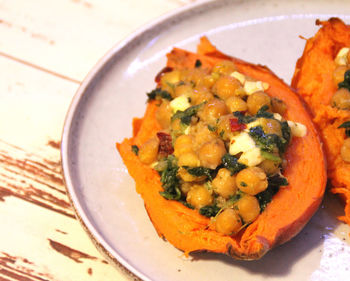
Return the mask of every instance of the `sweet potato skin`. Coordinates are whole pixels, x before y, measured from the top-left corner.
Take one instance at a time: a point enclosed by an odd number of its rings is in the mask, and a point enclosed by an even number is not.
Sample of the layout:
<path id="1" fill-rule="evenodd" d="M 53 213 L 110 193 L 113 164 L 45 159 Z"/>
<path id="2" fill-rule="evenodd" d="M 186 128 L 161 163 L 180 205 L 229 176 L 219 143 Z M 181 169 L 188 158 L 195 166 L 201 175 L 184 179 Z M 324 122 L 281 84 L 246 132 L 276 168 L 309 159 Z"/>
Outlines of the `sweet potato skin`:
<path id="1" fill-rule="evenodd" d="M 291 84 L 305 101 L 311 109 L 313 121 L 318 127 L 324 145 L 328 166 L 328 174 L 331 184 L 330 191 L 339 195 L 345 200 L 345 215 L 338 218 L 350 225 L 350 164 L 343 161 L 340 155 L 340 150 L 346 136 L 344 130 L 337 127 L 344 122 L 350 120 L 350 112 L 346 110 L 340 110 L 330 105 L 331 99 L 337 88 L 333 81 L 333 72 L 336 67 L 334 60 L 338 52 L 341 48 L 350 46 L 350 27 L 337 18 L 332 18 L 327 21 L 316 21 L 316 25 L 321 25 L 321 27 L 314 37 L 307 40 L 303 54 L 296 64 L 295 72 Z"/>
<path id="2" fill-rule="evenodd" d="M 284 118 L 302 123 L 307 127 L 308 131 L 304 138 L 294 138 L 286 154 L 288 164 L 284 174 L 288 178 L 289 186 L 280 190 L 261 215 L 243 231 L 233 237 L 222 235 L 208 227 L 209 219 L 198 214 L 198 212 L 187 208 L 178 202 L 166 200 L 158 194 L 162 189 L 158 174 L 149 167 L 142 164 L 131 150 L 131 144 L 140 145 L 160 128 L 155 119 L 156 102 L 149 103 L 147 110 L 142 123 L 137 133 L 133 138 L 124 140 L 117 147 L 128 169 L 131 176 L 135 179 L 137 192 L 143 197 L 147 211 L 159 235 L 187 254 L 191 252 L 202 251 L 208 251 L 227 254 L 238 259 L 252 260 L 261 258 L 268 250 L 287 241 L 297 234 L 316 211 L 322 199 L 326 182 L 325 163 L 320 143 L 315 129 L 307 113 L 299 99 L 292 90 L 265 67 L 250 64 L 234 58 L 229 57 L 219 52 L 203 37 L 197 54 L 188 52 L 175 48 L 168 56 L 167 66 L 179 68 L 193 67 L 197 58 L 201 61 L 203 67 L 211 67 L 218 61 L 224 59 L 232 59 L 236 64 L 239 71 L 256 79 L 270 83 L 269 94 L 284 100 L 289 107 Z M 318 165 L 314 165 L 316 161 Z"/>

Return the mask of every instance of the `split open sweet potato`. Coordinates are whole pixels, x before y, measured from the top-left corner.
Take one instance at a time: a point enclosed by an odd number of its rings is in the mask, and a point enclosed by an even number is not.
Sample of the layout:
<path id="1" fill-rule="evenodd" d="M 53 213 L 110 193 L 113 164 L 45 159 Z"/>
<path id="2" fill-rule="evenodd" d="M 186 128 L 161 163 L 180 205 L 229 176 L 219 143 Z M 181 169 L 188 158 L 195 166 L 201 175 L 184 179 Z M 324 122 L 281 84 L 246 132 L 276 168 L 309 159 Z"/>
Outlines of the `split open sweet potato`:
<path id="1" fill-rule="evenodd" d="M 287 109 L 283 118 L 304 124 L 307 128 L 307 133 L 305 137 L 293 139 L 285 155 L 287 162 L 283 175 L 288 179 L 289 185 L 280 189 L 266 208 L 255 221 L 234 236 L 223 235 L 208 227 L 209 219 L 201 215 L 195 210 L 190 209 L 177 201 L 167 200 L 158 193 L 163 190 L 158 173 L 149 166 L 141 163 L 139 159 L 132 150 L 133 145 L 140 146 L 153 135 L 161 129 L 155 117 L 158 102 L 154 101 L 149 103 L 143 119 L 134 119 L 133 126 L 133 136 L 116 145 L 131 176 L 135 179 L 137 192 L 142 196 L 148 214 L 159 235 L 187 254 L 192 252 L 207 251 L 227 254 L 235 258 L 249 260 L 261 258 L 270 249 L 289 240 L 301 230 L 317 209 L 323 197 L 326 181 L 325 161 L 318 136 L 310 117 L 296 94 L 280 79 L 267 68 L 263 66 L 251 64 L 238 59 L 227 56 L 216 49 L 206 38 L 202 38 L 197 53 L 193 53 L 175 48 L 168 55 L 167 67 L 180 69 L 194 67 L 196 61 L 200 59 L 202 66 L 210 68 L 217 62 L 224 59 L 232 60 L 240 72 L 257 80 L 267 82 L 270 86 L 267 92 L 271 97 L 276 97 L 284 101 L 287 105 Z"/>
<path id="2" fill-rule="evenodd" d="M 301 58 L 297 62 L 295 72 L 292 81 L 292 87 L 295 88 L 311 109 L 313 121 L 318 125 L 324 146 L 328 164 L 328 174 L 331 184 L 330 190 L 334 193 L 340 194 L 346 203 L 344 216 L 338 218 L 350 225 L 350 163 L 344 162 L 340 154 L 341 148 L 346 137 L 345 130 L 338 127 L 343 123 L 350 120 L 350 111 L 337 108 L 331 105 L 332 98 L 338 87 L 334 82 L 333 73 L 336 68 L 336 64 L 335 59 L 339 51 L 344 47 L 350 47 L 350 27 L 337 18 L 332 18 L 327 21 L 316 21 L 316 25 L 321 25 L 321 27 L 314 37 L 307 40 L 305 48 Z"/>

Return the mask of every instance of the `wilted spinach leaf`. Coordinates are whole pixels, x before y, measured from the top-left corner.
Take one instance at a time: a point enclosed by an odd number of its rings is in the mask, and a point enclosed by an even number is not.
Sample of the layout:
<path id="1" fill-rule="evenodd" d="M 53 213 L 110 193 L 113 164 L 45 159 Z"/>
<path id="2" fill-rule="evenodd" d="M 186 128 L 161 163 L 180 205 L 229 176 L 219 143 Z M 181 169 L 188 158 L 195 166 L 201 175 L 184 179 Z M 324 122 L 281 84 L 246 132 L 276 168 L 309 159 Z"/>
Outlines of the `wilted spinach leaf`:
<path id="1" fill-rule="evenodd" d="M 190 107 L 183 111 L 178 111 L 171 117 L 171 121 L 173 121 L 176 119 L 180 119 L 182 124 L 188 125 L 192 122 L 191 121 L 192 116 L 196 115 L 198 111 L 200 108 L 204 103 L 200 103 L 202 104 L 195 105 Z"/>
<path id="2" fill-rule="evenodd" d="M 200 166 L 201 167 L 192 167 L 184 166 L 188 173 L 194 176 L 195 176 L 199 177 L 204 175 L 207 176 L 210 181 L 212 180 L 216 171 L 213 169 L 208 168 Z"/>
<path id="3" fill-rule="evenodd" d="M 169 92 L 166 91 L 161 89 L 162 88 L 157 88 L 151 91 L 152 92 L 147 93 L 148 98 L 148 102 L 157 98 L 161 98 L 169 100 L 172 100 L 172 98 Z"/>
<path id="4" fill-rule="evenodd" d="M 238 162 L 238 158 L 228 153 L 226 153 L 222 158 L 222 162 L 223 166 L 231 172 L 231 174 L 234 174 L 246 168 L 246 165 L 243 164 Z"/>
<path id="5" fill-rule="evenodd" d="M 159 193 L 165 198 L 171 200 L 179 200 L 181 197 L 180 182 L 178 177 L 177 176 L 178 166 L 176 162 L 176 158 L 172 155 L 169 155 L 166 159 L 164 169 L 161 171 L 159 171 L 161 176 L 160 180 L 164 189 L 165 190 Z"/>
<path id="6" fill-rule="evenodd" d="M 215 217 L 220 210 L 220 208 L 218 206 L 214 205 L 209 205 L 205 206 L 199 209 L 199 213 L 202 215 L 210 218 L 211 217 Z"/>

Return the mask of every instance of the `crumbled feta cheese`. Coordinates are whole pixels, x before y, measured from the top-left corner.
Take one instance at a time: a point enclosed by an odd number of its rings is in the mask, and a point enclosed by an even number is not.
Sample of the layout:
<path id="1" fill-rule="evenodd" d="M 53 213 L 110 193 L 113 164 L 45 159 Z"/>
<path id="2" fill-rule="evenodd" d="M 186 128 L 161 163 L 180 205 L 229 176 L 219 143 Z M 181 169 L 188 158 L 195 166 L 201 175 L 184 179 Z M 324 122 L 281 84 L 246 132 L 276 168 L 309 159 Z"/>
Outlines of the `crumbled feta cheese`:
<path id="1" fill-rule="evenodd" d="M 229 152 L 231 155 L 235 155 L 241 152 L 245 152 L 250 150 L 256 147 L 256 145 L 254 141 L 247 132 L 243 132 L 239 134 L 232 137 L 230 143 Z"/>
<path id="2" fill-rule="evenodd" d="M 250 167 L 255 166 L 259 164 L 263 161 L 263 159 L 261 155 L 260 148 L 256 146 L 255 142 L 250 136 L 247 132 L 241 132 L 241 133 L 231 138 L 231 143 L 229 148 L 229 152 L 231 155 L 235 155 L 239 153 L 242 153 L 238 161 Z"/>
<path id="3" fill-rule="evenodd" d="M 338 65 L 347 65 L 348 61 L 347 60 L 347 56 L 349 52 L 350 48 L 344 47 L 338 52 L 338 53 L 335 59 L 335 63 Z"/>
<path id="4" fill-rule="evenodd" d="M 240 81 L 241 84 L 244 85 L 245 81 L 246 80 L 245 75 L 242 74 L 242 73 L 235 71 L 233 72 L 229 75 L 235 78 Z"/>
<path id="5" fill-rule="evenodd" d="M 306 126 L 300 123 L 291 121 L 287 121 L 290 128 L 291 128 L 291 132 L 293 136 L 298 137 L 304 137 L 306 135 L 307 131 L 307 130 Z"/>
<path id="6" fill-rule="evenodd" d="M 238 161 L 239 162 L 248 166 L 248 167 L 252 167 L 258 165 L 263 161 L 263 157 L 262 157 L 260 148 L 258 147 L 254 147 L 254 148 L 245 152 L 243 152 Z"/>
<path id="7" fill-rule="evenodd" d="M 246 81 L 244 84 L 244 89 L 248 96 L 254 93 L 259 91 L 263 91 L 265 90 L 264 85 L 265 83 L 265 88 L 266 86 L 268 89 L 268 84 L 261 81 Z"/>
<path id="8" fill-rule="evenodd" d="M 276 113 L 274 113 L 273 116 L 276 120 L 281 121 L 282 121 L 282 116 L 280 114 Z"/>
<path id="9" fill-rule="evenodd" d="M 174 99 L 170 102 L 170 107 L 172 108 L 173 112 L 182 111 L 183 111 L 190 107 L 191 105 L 188 99 L 185 95 L 182 95 Z"/>

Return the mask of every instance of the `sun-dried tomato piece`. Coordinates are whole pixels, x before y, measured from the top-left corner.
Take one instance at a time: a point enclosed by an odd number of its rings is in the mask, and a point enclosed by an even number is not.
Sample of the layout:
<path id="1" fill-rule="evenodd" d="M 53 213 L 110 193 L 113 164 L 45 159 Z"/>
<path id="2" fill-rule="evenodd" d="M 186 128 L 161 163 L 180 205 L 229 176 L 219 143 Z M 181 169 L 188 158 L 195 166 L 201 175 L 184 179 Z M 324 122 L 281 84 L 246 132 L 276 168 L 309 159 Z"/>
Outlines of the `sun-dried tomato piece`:
<path id="1" fill-rule="evenodd" d="M 233 119 L 229 119 L 230 123 L 230 127 L 232 132 L 239 131 L 243 130 L 247 128 L 246 124 L 242 123 L 241 124 L 237 118 L 231 118 Z"/>
<path id="2" fill-rule="evenodd" d="M 168 134 L 163 132 L 159 132 L 158 131 L 157 136 L 159 140 L 159 149 L 158 153 L 161 157 L 165 157 L 174 152 L 174 149 L 172 145 L 172 139 L 171 135 Z"/>

